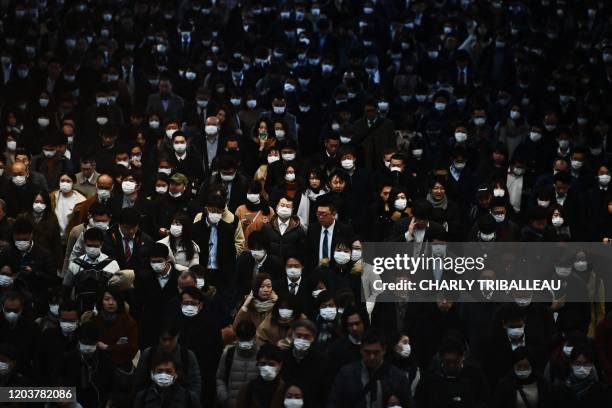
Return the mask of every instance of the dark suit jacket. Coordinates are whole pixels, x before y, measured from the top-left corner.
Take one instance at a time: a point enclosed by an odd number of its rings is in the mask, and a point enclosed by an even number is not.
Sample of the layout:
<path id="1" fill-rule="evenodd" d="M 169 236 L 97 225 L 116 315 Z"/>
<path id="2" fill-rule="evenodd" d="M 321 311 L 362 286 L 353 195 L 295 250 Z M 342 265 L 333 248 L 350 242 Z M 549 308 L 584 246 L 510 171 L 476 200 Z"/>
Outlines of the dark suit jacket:
<path id="1" fill-rule="evenodd" d="M 245 251 L 236 259 L 236 273 L 234 287 L 236 291 L 235 296 L 236 299 L 243 299 L 244 295 L 248 294 L 252 287 L 253 281 L 253 270 L 255 263 L 255 261 L 250 251 Z M 274 255 L 268 253 L 266 258 L 259 269 L 259 273 L 267 273 L 271 276 L 273 280 L 281 278 L 284 274 L 284 270 L 280 258 Z M 277 294 L 276 285 L 274 287 Z"/>
<path id="2" fill-rule="evenodd" d="M 311 298 L 313 289 L 312 282 L 303 275 L 298 287 L 298 290 L 295 296 L 299 299 L 303 309 L 302 312 L 306 313 L 305 309 Z M 282 278 L 273 281 L 273 287 L 275 292 L 281 297 L 285 298 L 291 296 L 289 290 L 289 286 L 286 275 L 284 273 Z"/>
<path id="3" fill-rule="evenodd" d="M 319 255 L 321 231 L 322 227 L 319 223 L 314 223 L 309 226 L 306 238 L 307 250 L 307 260 L 308 270 L 312 270 L 319 265 Z M 336 244 L 341 240 L 346 241 L 350 243 L 354 237 L 354 232 L 351 226 L 345 224 L 338 221 L 336 221 L 334 227 L 331 241 L 329 244 L 329 253 L 330 257 L 333 257 L 333 252 Z"/>
<path id="4" fill-rule="evenodd" d="M 163 122 L 169 119 L 174 118 L 181 120 L 184 107 L 184 101 L 182 97 L 172 93 L 168 100 L 168 108 L 164 110 L 161 97 L 159 93 L 154 93 L 148 97 L 147 105 L 146 109 L 147 115 L 151 115 L 153 113 L 159 113 Z"/>
<path id="5" fill-rule="evenodd" d="M 120 269 L 142 270 L 148 268 L 148 261 L 149 251 L 153 243 L 152 239 L 145 233 L 139 229 L 135 235 L 133 244 L 132 255 L 129 259 L 126 259 L 124 242 L 121 234 L 119 230 L 119 225 L 115 225 L 106 232 L 105 240 L 102 251 L 104 253 L 116 261 L 119 265 Z"/>
<path id="6" fill-rule="evenodd" d="M 222 290 L 227 290 L 231 284 L 235 279 L 235 269 L 236 253 L 234 241 L 235 228 L 230 224 L 222 220 L 217 225 L 217 264 L 218 270 L 215 276 L 211 276 L 210 284 Z M 200 264 L 206 267 L 208 263 L 209 253 L 210 226 L 208 226 L 206 217 L 202 217 L 204 218 L 193 225 L 193 240 L 200 246 Z"/>

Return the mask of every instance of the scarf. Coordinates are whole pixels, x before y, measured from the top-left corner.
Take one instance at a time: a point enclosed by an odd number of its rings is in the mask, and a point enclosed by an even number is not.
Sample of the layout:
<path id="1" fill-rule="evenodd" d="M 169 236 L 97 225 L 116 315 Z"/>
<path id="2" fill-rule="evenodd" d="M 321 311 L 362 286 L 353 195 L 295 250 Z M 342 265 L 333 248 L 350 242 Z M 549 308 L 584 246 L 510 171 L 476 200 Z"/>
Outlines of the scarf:
<path id="1" fill-rule="evenodd" d="M 309 188 L 305 192 L 305 194 L 310 201 L 314 202 L 320 196 L 327 193 L 327 191 L 326 190 L 322 188 L 318 189 L 318 192 L 316 192 Z"/>
<path id="2" fill-rule="evenodd" d="M 265 301 L 257 300 L 259 299 L 254 299 L 254 306 L 258 313 L 268 313 L 272 308 L 276 302 L 277 298 L 276 294 L 274 293 L 273 292 L 271 298 Z"/>
<path id="3" fill-rule="evenodd" d="M 573 372 L 570 373 L 566 382 L 566 386 L 573 392 L 576 397 L 576 399 L 581 400 L 590 389 L 598 380 L 596 376 L 595 368 L 593 368 L 590 373 L 589 376 L 583 379 L 579 379 L 575 376 Z"/>
<path id="4" fill-rule="evenodd" d="M 440 208 L 446 211 L 448 203 L 448 200 L 446 195 L 444 195 L 442 199 L 438 201 L 433 198 L 431 194 L 432 193 L 428 193 L 426 198 L 432 205 L 434 209 L 436 208 Z"/>

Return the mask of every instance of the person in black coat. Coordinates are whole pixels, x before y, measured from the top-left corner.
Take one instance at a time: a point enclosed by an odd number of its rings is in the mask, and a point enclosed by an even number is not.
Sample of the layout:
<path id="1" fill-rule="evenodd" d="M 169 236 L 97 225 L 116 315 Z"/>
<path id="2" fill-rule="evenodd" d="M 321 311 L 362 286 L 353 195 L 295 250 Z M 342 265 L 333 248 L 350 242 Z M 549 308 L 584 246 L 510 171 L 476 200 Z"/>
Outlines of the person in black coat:
<path id="1" fill-rule="evenodd" d="M 246 251 L 239 255 L 236 261 L 236 274 L 234 288 L 236 292 L 235 299 L 242 299 L 249 293 L 255 275 L 259 273 L 267 273 L 275 280 L 280 279 L 284 274 L 284 270 L 280 258 L 269 253 L 269 242 L 266 235 L 261 231 L 253 231 L 248 238 L 248 245 L 249 251 Z M 278 289 L 275 293 L 279 294 Z"/>
<path id="2" fill-rule="evenodd" d="M 284 297 L 292 295 L 298 298 L 303 310 L 306 310 L 312 297 L 312 280 L 304 274 L 304 261 L 302 256 L 296 252 L 286 254 L 280 277 L 272 282 L 275 291 L 280 297 Z"/>
<path id="3" fill-rule="evenodd" d="M 303 229 L 298 216 L 292 214 L 295 207 L 292 200 L 285 198 L 281 198 L 276 208 L 276 213 L 271 219 L 269 223 L 264 224 L 262 231 L 266 236 L 270 244 L 270 254 L 283 258 L 289 253 L 298 252 L 304 253 L 303 246 L 306 235 Z"/>
<path id="4" fill-rule="evenodd" d="M 133 208 L 124 208 L 120 212 L 117 218 L 118 223 L 109 229 L 106 233 L 102 252 L 118 262 L 120 269 L 140 270 L 147 268 L 148 253 L 153 243 L 152 239 L 140 227 L 140 222 L 141 218 L 137 210 Z"/>
<path id="5" fill-rule="evenodd" d="M 156 344 L 158 340 L 160 327 L 159 320 L 164 316 L 176 317 L 178 313 L 170 309 L 176 305 L 175 301 L 178 294 L 177 280 L 179 273 L 168 260 L 169 250 L 166 245 L 159 243 L 153 244 L 149 253 L 149 262 L 146 267 L 137 271 L 134 284 L 135 293 L 134 302 L 132 306 L 132 313 L 139 325 L 139 341 L 141 351 Z"/>
<path id="6" fill-rule="evenodd" d="M 58 380 L 59 386 L 68 387 L 76 387 L 77 402 L 84 407 L 99 408 L 105 407 L 112 389 L 114 374 L 114 367 L 109 354 L 97 348 L 99 337 L 98 329 L 91 323 L 86 323 L 78 329 L 78 345 L 62 355 Z"/>
<path id="7" fill-rule="evenodd" d="M 546 379 L 543 377 L 534 369 L 533 360 L 527 348 L 523 347 L 519 347 L 512 352 L 512 357 L 513 367 L 500 381 L 495 388 L 492 398 L 492 406 L 499 408 L 514 408 L 527 406 L 535 408 L 552 408 L 552 395 L 553 389 Z"/>
<path id="8" fill-rule="evenodd" d="M 201 400 L 205 406 L 213 406 L 216 389 L 216 371 L 223 348 L 221 333 L 221 324 L 218 317 L 207 303 L 204 294 L 195 287 L 186 287 L 180 295 L 182 313 L 179 339 L 180 345 L 193 351 L 198 361 L 202 380 L 202 396 Z"/>
<path id="9" fill-rule="evenodd" d="M 220 196 L 212 194 L 207 199 L 204 213 L 202 219 L 193 225 L 193 241 L 199 245 L 200 249 L 200 264 L 204 266 L 208 269 L 211 281 L 209 283 L 217 288 L 218 290 L 225 291 L 229 290 L 229 286 L 235 281 L 235 272 L 236 252 L 234 242 L 235 227 L 221 219 L 223 211 L 225 207 L 225 200 Z"/>
<path id="10" fill-rule="evenodd" d="M 336 340 L 331 346 L 329 351 L 330 363 L 330 372 L 334 377 L 341 368 L 347 364 L 359 361 L 361 359 L 360 346 L 363 335 L 369 326 L 369 320 L 366 311 L 355 307 L 349 307 L 342 312 L 341 321 L 344 335 Z"/>
<path id="11" fill-rule="evenodd" d="M 6 250 L 0 253 L 0 266 L 8 266 L 27 290 L 32 294 L 33 305 L 28 305 L 27 308 L 33 306 L 34 318 L 45 315 L 48 309 L 47 288 L 60 285 L 60 281 L 56 274 L 56 266 L 53 256 L 50 252 L 33 241 L 33 226 L 31 221 L 23 218 L 18 218 L 13 225 L 13 242 Z"/>
<path id="12" fill-rule="evenodd" d="M 22 162 L 15 162 L 11 167 L 11 172 L 12 176 L 11 181 L 6 183 L 5 187 L 0 192 L 0 196 L 7 204 L 6 212 L 8 217 L 15 218 L 21 211 L 28 211 L 31 207 L 38 187 L 34 185 L 29 174 L 28 168 Z"/>
<path id="13" fill-rule="evenodd" d="M 116 195 L 110 199 L 109 205 L 111 209 L 113 220 L 118 220 L 121 216 L 122 211 L 127 208 L 132 208 L 138 216 L 138 227 L 148 234 L 151 234 L 153 221 L 152 218 L 153 211 L 151 201 L 146 199 L 143 189 L 143 182 L 141 173 L 137 171 L 128 171 L 121 182 L 121 193 Z"/>
<path id="14" fill-rule="evenodd" d="M 24 298 L 22 294 L 18 292 L 9 292 L 4 294 L 2 301 L 2 308 L 3 312 L 0 318 L 0 343 L 5 343 L 12 344 L 17 350 L 16 370 L 25 376 L 31 378 L 33 373 L 32 366 L 32 361 L 35 355 L 35 350 L 40 334 L 39 328 L 30 316 L 24 315 Z"/>
<path id="15" fill-rule="evenodd" d="M 319 265 L 321 260 L 326 258 L 333 259 L 333 250 L 339 241 L 352 242 L 354 235 L 353 229 L 349 226 L 336 220 L 336 216 L 337 212 L 335 204 L 331 201 L 325 201 L 318 199 L 316 203 L 318 222 L 310 225 L 306 237 L 307 259 L 308 270 L 312 270 Z M 327 231 L 327 235 L 323 233 Z"/>
<path id="16" fill-rule="evenodd" d="M 239 171 L 240 167 L 235 157 L 230 155 L 225 155 L 217 158 L 216 162 L 216 168 L 209 180 L 204 181 L 200 187 L 199 191 L 205 193 L 209 191 L 209 186 L 214 184 L 223 186 L 228 196 L 227 207 L 233 214 L 239 206 L 245 204 L 247 191 L 249 182 L 246 176 Z"/>
<path id="17" fill-rule="evenodd" d="M 13 388 L 20 387 L 28 387 L 33 385 L 32 381 L 21 373 L 16 370 L 17 362 L 19 355 L 18 349 L 14 345 L 7 343 L 0 343 L 0 360 L 8 366 L 0 374 L 0 387 L 9 387 Z"/>
<path id="18" fill-rule="evenodd" d="M 173 150 L 172 154 L 176 163 L 175 171 L 185 175 L 191 180 L 195 186 L 199 185 L 204 176 L 202 161 L 201 157 L 195 149 L 187 144 L 187 139 L 184 133 L 180 130 L 173 133 L 172 138 L 172 146 Z"/>
<path id="19" fill-rule="evenodd" d="M 77 336 L 76 331 L 80 317 L 77 304 L 73 301 L 69 300 L 64 300 L 59 307 L 59 326 L 46 329 L 42 332 L 38 345 L 34 365 L 39 384 L 49 386 L 56 386 L 59 378 L 59 371 L 61 367 L 61 359 L 64 354 L 77 347 Z"/>
<path id="20" fill-rule="evenodd" d="M 361 341 L 361 350 L 362 360 L 348 364 L 342 368 L 335 378 L 327 404 L 327 408 L 356 407 L 382 406 L 384 399 L 393 394 L 399 399 L 402 406 L 408 406 L 410 398 L 410 389 L 406 373 L 385 361 L 385 356 L 388 352 L 383 334 L 375 329 L 371 329 L 363 334 Z"/>
<path id="21" fill-rule="evenodd" d="M 428 370 L 424 371 L 415 391 L 414 401 L 419 408 L 441 408 L 455 406 L 457 402 L 461 402 L 460 406 L 476 408 L 486 408 L 489 401 L 489 387 L 484 373 L 477 364 L 466 358 L 466 352 L 462 340 L 454 336 L 449 336 L 441 342 L 438 353 L 439 361 L 434 362 Z"/>
<path id="22" fill-rule="evenodd" d="M 193 219 L 197 213 L 202 210 L 194 198 L 189 188 L 189 181 L 185 175 L 177 172 L 172 175 L 169 179 L 169 189 L 168 194 L 165 194 L 158 198 L 153 205 L 152 236 L 160 239 L 165 237 L 169 232 L 170 225 L 174 216 L 178 213 L 182 213 Z"/>

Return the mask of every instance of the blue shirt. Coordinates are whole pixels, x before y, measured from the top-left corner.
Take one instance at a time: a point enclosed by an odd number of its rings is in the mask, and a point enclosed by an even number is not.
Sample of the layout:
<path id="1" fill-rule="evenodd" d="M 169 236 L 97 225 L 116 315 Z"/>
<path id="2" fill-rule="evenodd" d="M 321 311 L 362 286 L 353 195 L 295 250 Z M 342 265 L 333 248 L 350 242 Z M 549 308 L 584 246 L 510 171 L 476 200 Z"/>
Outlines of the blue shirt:
<path id="1" fill-rule="evenodd" d="M 218 243 L 217 226 L 209 223 L 206 217 L 206 224 L 210 227 L 209 248 L 209 253 L 207 267 L 210 269 L 218 269 L 217 262 L 217 247 Z"/>

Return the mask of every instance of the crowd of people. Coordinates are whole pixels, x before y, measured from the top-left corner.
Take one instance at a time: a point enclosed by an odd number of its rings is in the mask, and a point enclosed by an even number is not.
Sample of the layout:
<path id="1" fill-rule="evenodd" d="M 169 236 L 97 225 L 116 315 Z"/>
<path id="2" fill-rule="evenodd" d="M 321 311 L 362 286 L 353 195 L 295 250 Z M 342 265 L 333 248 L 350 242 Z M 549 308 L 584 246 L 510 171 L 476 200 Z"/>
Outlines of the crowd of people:
<path id="1" fill-rule="evenodd" d="M 509 302 L 493 302 L 489 292 L 468 304 L 440 292 L 436 302 L 413 304 L 404 292 L 393 302 L 379 302 L 363 289 L 363 244 L 382 241 L 414 243 L 422 254 L 443 255 L 448 242 L 582 242 L 610 243 L 612 239 L 612 103 L 612 4 L 603 0 L 297 0 L 287 1 L 255 0 L 17 0 L 0 2 L 0 364 L 0 387 L 76 387 L 76 402 L 48 403 L 48 407 L 239 407 L 490 408 L 608 407 L 612 398 L 612 316 L 606 295 L 612 286 L 609 264 L 595 263 L 587 250 L 574 253 L 569 267 L 550 267 L 550 275 L 585 293 L 589 302 L 569 302 L 561 295 L 539 304 L 529 292 L 508 293 Z M 496 271 L 487 269 L 479 276 L 494 280 Z"/>

